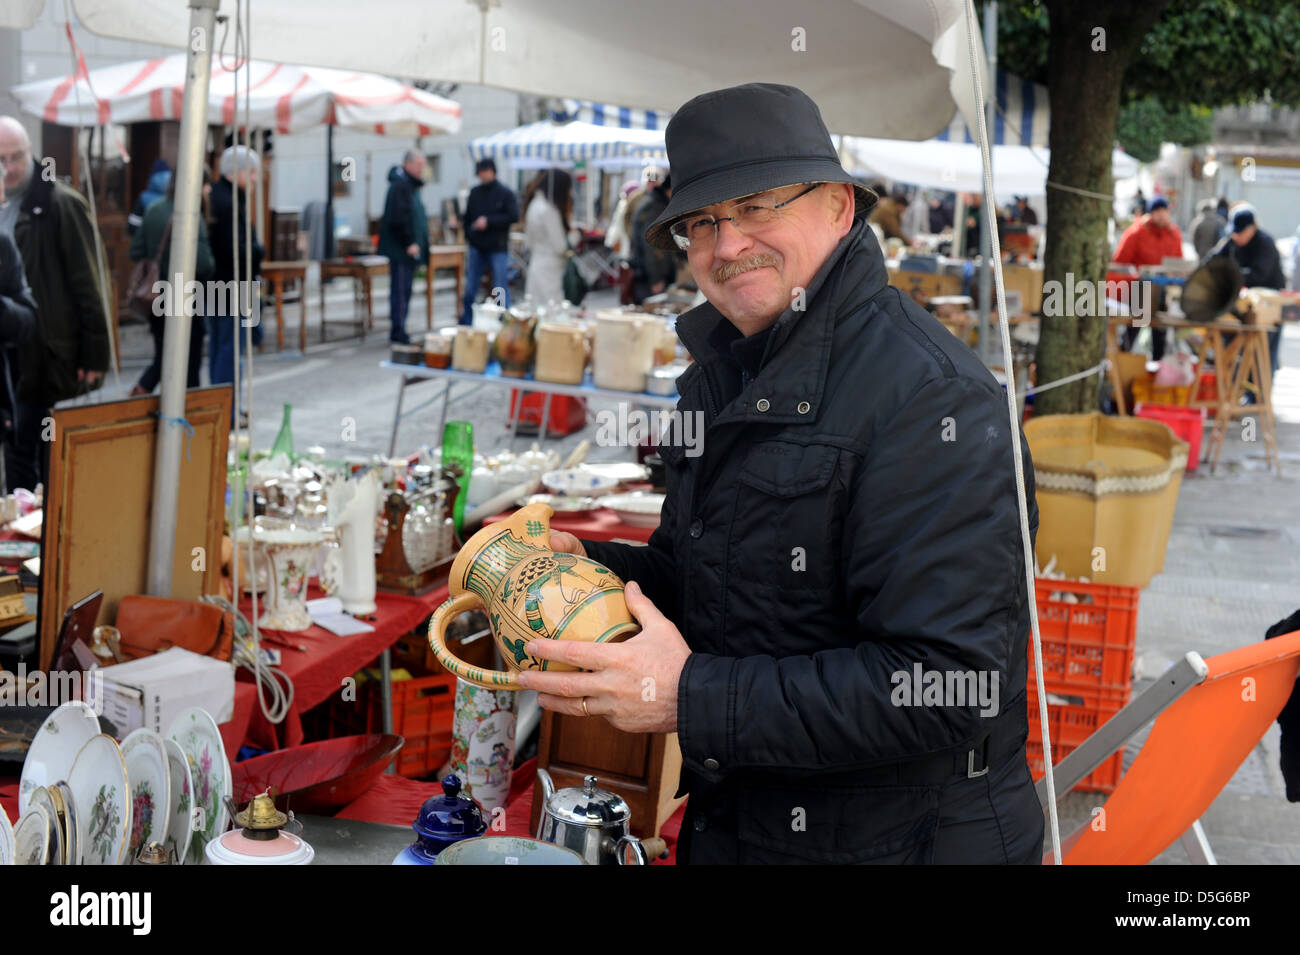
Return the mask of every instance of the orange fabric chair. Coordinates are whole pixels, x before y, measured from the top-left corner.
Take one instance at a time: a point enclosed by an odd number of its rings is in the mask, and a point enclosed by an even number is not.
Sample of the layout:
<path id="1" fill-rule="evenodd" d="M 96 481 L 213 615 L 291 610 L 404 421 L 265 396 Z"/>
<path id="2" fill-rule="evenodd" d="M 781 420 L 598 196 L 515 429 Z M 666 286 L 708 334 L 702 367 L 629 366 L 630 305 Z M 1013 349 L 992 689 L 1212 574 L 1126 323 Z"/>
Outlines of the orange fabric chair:
<path id="1" fill-rule="evenodd" d="M 1300 630 L 1244 647 L 1205 660 L 1210 672 L 1203 682 L 1189 690 L 1159 715 L 1138 756 L 1104 806 L 1104 815 L 1085 825 L 1072 846 L 1063 840 L 1064 861 L 1068 864 L 1147 864 L 1185 833 L 1200 818 L 1278 716 L 1293 691 L 1300 666 Z"/>

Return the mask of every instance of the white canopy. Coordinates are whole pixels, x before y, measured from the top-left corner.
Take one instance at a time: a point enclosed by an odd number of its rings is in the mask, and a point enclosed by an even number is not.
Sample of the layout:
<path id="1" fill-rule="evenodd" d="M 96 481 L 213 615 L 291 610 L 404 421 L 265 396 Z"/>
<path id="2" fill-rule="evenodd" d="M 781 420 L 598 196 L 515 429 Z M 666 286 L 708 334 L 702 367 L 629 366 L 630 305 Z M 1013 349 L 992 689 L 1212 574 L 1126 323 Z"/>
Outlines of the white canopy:
<path id="1" fill-rule="evenodd" d="M 568 161 L 582 161 L 624 157 L 659 157 L 665 155 L 664 130 L 630 129 L 592 124 L 576 121 L 558 124 L 548 121 L 541 121 L 471 140 L 467 147 L 473 159 L 518 159 Z"/>
<path id="2" fill-rule="evenodd" d="M 844 136 L 840 149 L 852 174 L 956 192 L 983 192 L 981 153 L 976 145 L 935 140 L 909 142 Z M 995 196 L 1000 200 L 1016 195 L 1045 196 L 1050 154 L 1046 147 L 994 146 L 992 160 Z M 1112 155 L 1113 178 L 1126 178 L 1135 174 L 1137 161 L 1117 148 Z"/>
<path id="3" fill-rule="evenodd" d="M 372 71 L 402 77 L 482 84 L 543 95 L 672 110 L 702 91 L 758 80 L 798 85 L 819 104 L 828 127 L 845 133 L 923 140 L 947 127 L 957 107 L 972 126 L 975 108 L 963 1 L 953 0 L 815 0 L 791 7 L 787 0 L 715 0 L 610 5 L 607 0 L 502 0 L 492 3 L 463 0 L 368 0 L 362 7 L 349 0 L 255 0 L 251 15 L 251 52 L 264 60 Z M 182 48 L 190 41 L 190 11 L 184 0 L 71 0 L 79 20 L 95 34 Z M 0 7 L 0 25 L 25 29 L 34 24 L 44 0 L 10 0 Z M 233 17 L 234 3 L 222 0 L 220 14 Z M 988 74 L 982 54 L 978 69 Z M 231 39 L 223 55 L 234 53 Z"/>
<path id="4" fill-rule="evenodd" d="M 461 127 L 461 107 L 455 102 L 383 76 L 316 67 L 301 67 L 255 60 L 251 63 L 251 82 L 240 64 L 238 124 L 243 124 L 243 84 L 251 84 L 250 123 L 286 134 L 325 124 L 358 129 L 374 133 L 407 136 L 454 133 Z M 186 74 L 186 55 L 176 54 L 164 58 L 120 64 L 83 73 L 76 79 L 66 76 L 17 86 L 12 92 L 25 111 L 58 125 L 90 125 L 179 119 Z M 235 58 L 213 57 L 207 120 L 229 126 L 236 125 Z"/>

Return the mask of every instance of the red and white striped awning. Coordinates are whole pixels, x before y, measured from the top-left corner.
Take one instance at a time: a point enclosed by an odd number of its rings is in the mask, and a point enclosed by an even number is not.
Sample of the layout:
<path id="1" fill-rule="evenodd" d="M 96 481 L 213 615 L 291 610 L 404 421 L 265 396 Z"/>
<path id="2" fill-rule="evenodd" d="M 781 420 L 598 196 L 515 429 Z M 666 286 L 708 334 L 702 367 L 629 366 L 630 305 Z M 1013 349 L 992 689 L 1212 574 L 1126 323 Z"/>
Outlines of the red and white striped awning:
<path id="1" fill-rule="evenodd" d="M 208 122 L 243 126 L 245 86 L 251 87 L 250 125 L 286 134 L 326 124 L 391 135 L 410 136 L 458 132 L 462 110 L 457 103 L 384 76 L 318 67 L 300 67 L 253 60 L 250 76 L 233 57 L 213 56 Z M 11 91 L 25 111 L 54 124 L 87 126 L 179 119 L 186 72 L 186 55 L 178 54 L 163 58 L 128 63 L 87 71 L 82 64 L 75 80 L 70 76 L 20 85 Z M 239 98 L 236 103 L 236 66 Z"/>

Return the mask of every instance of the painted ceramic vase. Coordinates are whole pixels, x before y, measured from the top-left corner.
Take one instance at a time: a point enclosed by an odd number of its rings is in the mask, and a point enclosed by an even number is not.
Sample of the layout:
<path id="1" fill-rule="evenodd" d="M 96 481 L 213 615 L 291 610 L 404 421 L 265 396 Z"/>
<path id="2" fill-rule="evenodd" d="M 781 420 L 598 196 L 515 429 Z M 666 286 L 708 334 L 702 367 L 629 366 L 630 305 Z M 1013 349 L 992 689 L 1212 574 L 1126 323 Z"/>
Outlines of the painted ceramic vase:
<path id="1" fill-rule="evenodd" d="M 257 531 L 253 539 L 263 547 L 268 559 L 271 585 L 265 613 L 259 618 L 258 624 L 260 628 L 286 631 L 299 631 L 307 629 L 312 625 L 306 606 L 307 580 L 314 566 L 318 547 L 331 536 L 321 531 L 298 528 Z"/>
<path id="2" fill-rule="evenodd" d="M 521 316 L 507 310 L 502 317 L 502 326 L 495 339 L 495 351 L 503 376 L 523 378 L 527 375 L 531 369 L 536 349 L 534 334 L 537 321 L 535 316 Z"/>
<path id="3" fill-rule="evenodd" d="M 452 772 L 464 781 L 468 795 L 479 804 L 489 818 L 493 817 L 498 809 L 504 810 L 510 790 L 515 747 L 516 710 L 514 693 L 507 690 L 486 688 L 458 679 L 450 761 Z"/>
<path id="4" fill-rule="evenodd" d="M 507 519 L 481 528 L 466 544 L 453 563 L 448 582 L 450 598 L 431 616 L 428 641 L 437 660 L 450 672 L 472 684 L 489 688 L 520 689 L 514 674 L 521 670 L 574 670 L 571 666 L 530 657 L 523 648 L 533 639 L 556 639 L 603 643 L 624 640 L 641 630 L 626 606 L 623 581 L 609 569 L 587 557 L 553 552 L 549 546 L 549 520 L 554 512 L 547 504 L 533 503 L 518 510 Z M 445 642 L 446 627 L 460 614 L 471 609 L 485 609 L 497 647 L 508 668 L 503 671 L 470 666 L 451 653 Z"/>

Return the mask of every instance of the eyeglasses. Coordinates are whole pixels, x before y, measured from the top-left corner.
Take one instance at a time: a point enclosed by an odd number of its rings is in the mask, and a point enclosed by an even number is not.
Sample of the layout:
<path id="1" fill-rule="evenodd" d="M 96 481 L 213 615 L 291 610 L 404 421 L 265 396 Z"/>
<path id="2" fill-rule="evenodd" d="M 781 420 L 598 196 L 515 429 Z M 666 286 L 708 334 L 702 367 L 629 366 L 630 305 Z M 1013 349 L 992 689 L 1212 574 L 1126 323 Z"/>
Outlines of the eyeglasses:
<path id="1" fill-rule="evenodd" d="M 725 216 L 699 215 L 688 216 L 673 223 L 669 228 L 677 247 L 683 250 L 712 248 L 716 243 L 722 221 L 729 221 L 742 234 L 752 234 L 780 219 L 782 209 L 818 188 L 823 183 L 814 183 L 790 198 L 778 202 L 771 193 L 762 193 L 739 200 L 729 208 L 731 215 Z"/>

